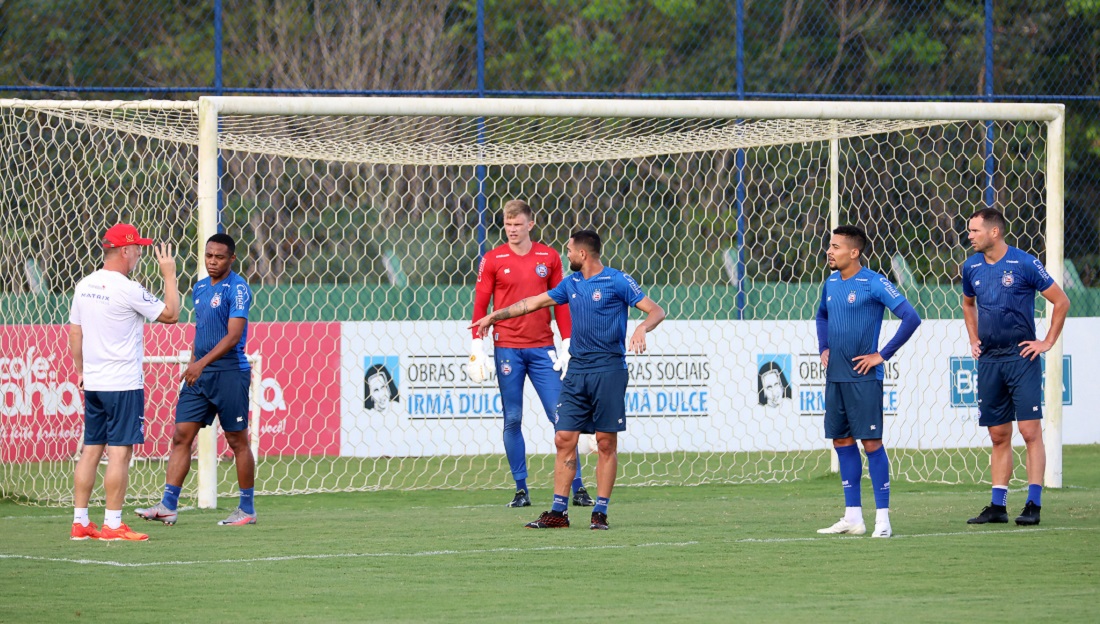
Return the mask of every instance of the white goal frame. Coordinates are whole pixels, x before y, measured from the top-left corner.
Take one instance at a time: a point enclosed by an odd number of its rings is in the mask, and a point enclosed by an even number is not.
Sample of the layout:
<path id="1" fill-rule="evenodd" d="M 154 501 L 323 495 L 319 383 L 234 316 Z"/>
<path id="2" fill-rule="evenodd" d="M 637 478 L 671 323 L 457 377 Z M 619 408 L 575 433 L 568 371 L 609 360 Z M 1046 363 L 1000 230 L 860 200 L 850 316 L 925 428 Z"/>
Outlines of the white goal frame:
<path id="1" fill-rule="evenodd" d="M 1045 265 L 1053 280 L 1062 285 L 1064 272 L 1064 178 L 1065 108 L 1062 104 L 929 102 L 716 101 L 438 98 L 282 97 L 216 96 L 199 98 L 198 199 L 200 242 L 217 232 L 218 170 L 218 118 L 223 115 L 389 116 L 551 117 L 782 119 L 843 120 L 871 119 L 965 121 L 1028 121 L 1045 123 L 1047 128 Z M 1061 384 L 1048 382 L 1045 389 L 1046 407 L 1044 434 L 1047 456 L 1045 483 L 1047 487 L 1062 487 L 1062 440 L 1063 436 Z M 838 197 L 839 154 L 837 138 L 830 139 L 830 226 L 837 226 L 839 210 Z M 1063 346 L 1061 337 L 1047 354 L 1047 379 L 1061 379 Z M 1045 315 L 1049 318 L 1054 308 L 1048 301 Z M 836 470 L 835 452 L 832 467 Z"/>

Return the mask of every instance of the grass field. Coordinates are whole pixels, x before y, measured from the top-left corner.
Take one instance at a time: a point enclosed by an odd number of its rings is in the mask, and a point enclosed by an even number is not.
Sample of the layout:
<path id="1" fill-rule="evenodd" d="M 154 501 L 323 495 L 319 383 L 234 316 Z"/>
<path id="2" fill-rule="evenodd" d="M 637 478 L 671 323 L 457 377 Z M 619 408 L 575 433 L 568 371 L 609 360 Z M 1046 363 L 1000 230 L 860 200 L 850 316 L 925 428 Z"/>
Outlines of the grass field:
<path id="1" fill-rule="evenodd" d="M 1100 446 L 1065 448 L 1065 488 L 1044 492 L 1043 524 L 1036 528 L 967 526 L 964 521 L 988 502 L 989 488 L 893 482 L 893 540 L 817 535 L 814 530 L 836 521 L 843 503 L 837 476 L 825 474 L 792 484 L 626 487 L 616 490 L 610 510 L 611 532 L 588 531 L 588 510 L 574 509 L 573 528 L 535 532 L 521 527 L 549 505 L 549 492 L 535 491 L 535 508 L 505 509 L 512 492 L 502 490 L 387 492 L 259 497 L 259 524 L 249 527 L 216 527 L 236 501 L 222 498 L 222 510 L 187 510 L 172 528 L 135 519 L 127 507 L 127 523 L 152 535 L 146 543 L 69 542 L 70 509 L 0 504 L 0 622 L 193 622 L 218 620 L 266 622 L 391 621 L 511 622 L 536 621 L 727 622 L 738 621 L 968 621 L 1095 621 L 1100 598 Z M 1023 488 L 1012 488 L 1009 503 L 1013 517 L 1024 502 Z M 869 484 L 864 480 L 865 518 L 874 522 Z M 102 508 L 92 508 L 93 521 L 102 520 Z"/>

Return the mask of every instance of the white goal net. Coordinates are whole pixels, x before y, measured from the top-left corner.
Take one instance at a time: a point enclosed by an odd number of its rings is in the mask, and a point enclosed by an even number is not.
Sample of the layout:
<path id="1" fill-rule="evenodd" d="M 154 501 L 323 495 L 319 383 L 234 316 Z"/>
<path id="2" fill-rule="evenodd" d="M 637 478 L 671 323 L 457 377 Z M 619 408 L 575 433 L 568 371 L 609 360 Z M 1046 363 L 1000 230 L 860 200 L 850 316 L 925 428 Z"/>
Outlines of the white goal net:
<path id="1" fill-rule="evenodd" d="M 1061 106 L 1027 105 L 310 98 L 204 98 L 199 102 L 0 102 L 0 487 L 4 495 L 38 502 L 67 500 L 83 412 L 64 338 L 72 287 L 102 261 L 97 243 L 105 227 L 122 220 L 177 246 L 185 308 L 180 325 L 146 327 L 146 354 L 175 354 L 190 348 L 189 286 L 199 277 L 201 242 L 220 227 L 238 241 L 238 270 L 255 290 L 247 350 L 264 362 L 253 386 L 259 494 L 398 488 L 506 488 L 512 485 L 503 451 L 501 406 L 495 380 L 475 385 L 465 375 L 474 281 L 480 253 L 502 243 L 500 206 L 512 197 L 528 200 L 536 212 L 534 238 L 559 249 L 575 229 L 594 228 L 604 237 L 604 263 L 630 273 L 669 314 L 644 356 L 629 356 L 628 431 L 620 437 L 620 485 L 786 481 L 828 472 L 832 455 L 822 430 L 824 384 L 813 319 L 826 270 L 824 243 L 835 224 L 860 225 L 872 238 L 868 266 L 892 278 L 926 322 L 888 366 L 883 399 L 895 480 L 981 482 L 988 469 L 988 437 L 977 424 L 976 393 L 959 303 L 958 266 L 969 253 L 964 234 L 968 215 L 989 204 L 1007 214 L 1011 243 L 1045 259 L 1057 280 L 1061 274 Z M 529 387 L 523 424 L 532 487 L 550 487 L 553 467 L 553 430 Z M 154 499 L 163 485 L 163 461 L 143 461 L 132 468 L 132 495 Z M 1059 396 L 1048 387 L 1047 430 L 1060 483 Z M 174 392 L 149 373 L 148 414 L 171 414 Z M 216 451 L 206 472 L 221 495 L 236 490 L 232 462 L 218 462 Z M 160 283 L 151 261 L 133 276 L 152 290 Z M 1045 371 L 1060 375 L 1060 351 L 1050 352 Z M 162 457 L 153 439 L 138 457 Z M 594 456 L 585 459 L 585 479 L 594 483 Z M 184 493 L 194 497 L 198 479 L 191 478 Z M 381 370 L 388 384 L 367 384 Z M 887 321 L 884 340 L 898 327 Z"/>

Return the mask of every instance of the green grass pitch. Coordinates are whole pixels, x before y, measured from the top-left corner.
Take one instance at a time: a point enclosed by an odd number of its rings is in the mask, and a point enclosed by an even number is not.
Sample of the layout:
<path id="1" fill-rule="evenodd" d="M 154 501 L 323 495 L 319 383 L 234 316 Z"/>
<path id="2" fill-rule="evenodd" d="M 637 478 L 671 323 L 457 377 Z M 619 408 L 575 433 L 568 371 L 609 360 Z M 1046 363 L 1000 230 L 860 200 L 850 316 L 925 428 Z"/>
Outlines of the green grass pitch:
<path id="1" fill-rule="evenodd" d="M 892 511 L 894 539 L 816 535 L 839 517 L 843 503 L 837 476 L 825 474 L 794 483 L 684 487 L 623 487 L 615 491 L 610 510 L 611 532 L 588 531 L 588 509 L 574 509 L 570 529 L 535 531 L 521 527 L 549 505 L 549 491 L 534 490 L 535 508 L 507 509 L 510 490 L 382 492 L 258 497 L 259 524 L 247 527 L 216 527 L 236 501 L 222 497 L 219 510 L 186 510 L 175 527 L 140 521 L 127 506 L 126 522 L 152 536 L 146 543 L 69 542 L 70 509 L 0 504 L 0 622 L 279 622 L 386 621 L 477 622 L 563 621 L 608 622 L 1094 621 L 1100 597 L 1100 446 L 1066 447 L 1063 489 L 1046 491 L 1040 527 L 968 526 L 964 521 L 989 502 L 987 486 L 945 486 L 893 481 Z M 1024 503 L 1024 488 L 1013 486 L 1008 499 L 1012 516 Z M 872 496 L 864 478 L 865 519 L 873 524 Z M 93 521 L 102 520 L 102 507 L 92 508 Z"/>

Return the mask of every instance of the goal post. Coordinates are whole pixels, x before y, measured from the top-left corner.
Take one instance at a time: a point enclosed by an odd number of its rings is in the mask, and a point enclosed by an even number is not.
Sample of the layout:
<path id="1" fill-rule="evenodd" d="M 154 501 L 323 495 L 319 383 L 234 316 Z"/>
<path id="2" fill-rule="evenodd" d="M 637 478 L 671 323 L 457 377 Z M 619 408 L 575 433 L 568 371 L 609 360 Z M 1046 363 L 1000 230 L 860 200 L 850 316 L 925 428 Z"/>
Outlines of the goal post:
<path id="1" fill-rule="evenodd" d="M 823 240 L 838 223 L 857 223 L 872 236 L 869 267 L 891 277 L 928 322 L 890 364 L 883 398 L 896 480 L 978 483 L 988 478 L 988 438 L 976 423 L 976 398 L 958 302 L 957 266 L 969 253 L 958 239 L 968 215 L 985 205 L 987 143 L 993 147 L 995 204 L 1009 218 L 1011 243 L 1042 257 L 1056 282 L 1063 276 L 1064 109 L 1061 105 L 992 103 L 301 97 L 204 97 L 192 102 L 0 101 L 0 409 L 0 486 L 5 494 L 63 501 L 79 400 L 62 383 L 71 375 L 61 335 L 74 282 L 97 267 L 96 238 L 109 221 L 126 220 L 181 249 L 181 289 L 204 276 L 203 242 L 221 228 L 238 239 L 238 269 L 255 291 L 248 347 L 265 355 L 253 388 L 262 494 L 427 487 L 488 488 L 509 486 L 496 383 L 474 384 L 462 372 L 481 231 L 488 249 L 502 242 L 495 220 L 505 199 L 528 198 L 536 212 L 536 239 L 560 249 L 571 231 L 590 226 L 603 234 L 606 263 L 629 273 L 670 313 L 645 356 L 630 356 L 629 431 L 622 437 L 621 483 L 629 485 L 791 480 L 829 470 L 831 453 L 819 430 L 824 390 L 811 323 L 824 272 Z M 1063 342 L 1045 356 L 1047 486 L 1061 487 Z M 553 467 L 552 429 L 529 388 L 523 425 L 532 484 L 548 483 Z M 176 353 L 188 347 L 183 331 L 149 327 L 146 353 Z M 198 503 L 205 507 L 230 486 L 226 472 L 208 466 Z M 164 476 L 133 478 L 135 497 L 155 497 Z M 134 278 L 155 290 L 156 267 L 141 265 Z"/>
<path id="2" fill-rule="evenodd" d="M 1046 166 L 1046 268 L 1057 284 L 1064 281 L 1064 104 L 987 103 L 798 101 L 563 100 L 458 98 L 355 98 L 333 97 L 309 98 L 218 96 L 200 98 L 200 152 L 215 164 L 199 171 L 200 201 L 207 197 L 204 212 L 216 211 L 217 180 L 216 157 L 217 115 L 420 116 L 597 118 L 682 118 L 748 120 L 918 120 L 938 122 L 951 121 L 1035 121 L 1045 123 L 1048 143 Z M 1048 444 L 1045 482 L 1049 488 L 1062 486 L 1062 394 L 1060 384 L 1050 383 L 1045 386 L 1046 422 L 1043 435 Z M 829 137 L 829 219 L 831 229 L 839 226 L 839 147 L 837 126 Z M 1062 374 L 1062 342 L 1060 338 L 1047 355 L 1047 376 L 1058 381 Z M 835 453 L 831 457 L 831 471 L 839 470 Z M 1047 302 L 1047 318 L 1053 313 L 1053 306 Z"/>

